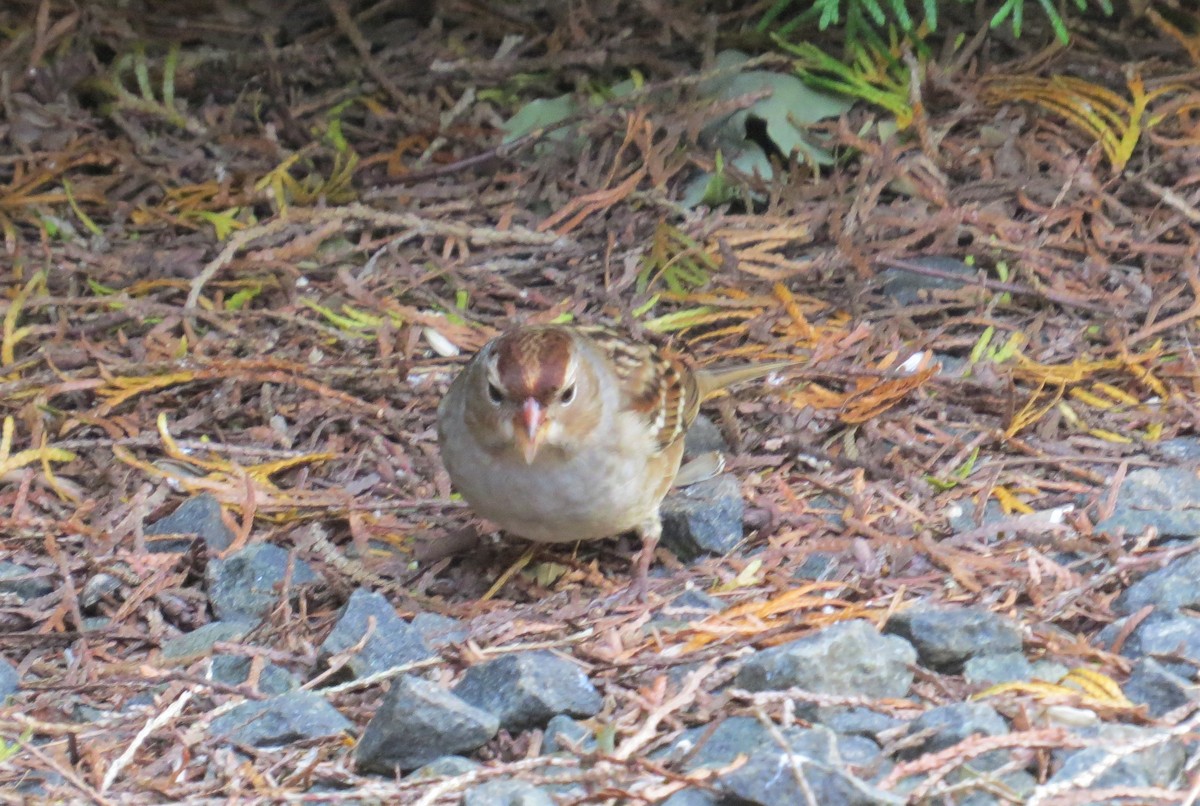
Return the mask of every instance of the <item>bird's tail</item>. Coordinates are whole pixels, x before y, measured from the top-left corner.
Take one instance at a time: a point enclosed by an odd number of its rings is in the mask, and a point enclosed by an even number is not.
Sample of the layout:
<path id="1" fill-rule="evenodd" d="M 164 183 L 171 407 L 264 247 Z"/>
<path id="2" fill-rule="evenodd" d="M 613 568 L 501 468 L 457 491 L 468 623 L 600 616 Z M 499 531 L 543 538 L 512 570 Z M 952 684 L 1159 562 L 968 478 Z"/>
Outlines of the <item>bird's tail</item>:
<path id="1" fill-rule="evenodd" d="M 700 400 L 707 399 L 719 391 L 739 383 L 756 379 L 795 365 L 800 362 L 796 360 L 781 361 L 742 365 L 712 369 L 706 368 L 695 371 Z"/>

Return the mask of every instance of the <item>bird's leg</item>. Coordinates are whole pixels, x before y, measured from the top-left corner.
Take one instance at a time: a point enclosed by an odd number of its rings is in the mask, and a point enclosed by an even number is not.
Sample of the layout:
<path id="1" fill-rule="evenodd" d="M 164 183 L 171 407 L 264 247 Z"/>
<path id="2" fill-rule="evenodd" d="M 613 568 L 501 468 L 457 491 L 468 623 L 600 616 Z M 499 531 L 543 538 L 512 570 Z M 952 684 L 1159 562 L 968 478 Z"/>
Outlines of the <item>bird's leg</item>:
<path id="1" fill-rule="evenodd" d="M 662 524 L 657 510 L 653 515 L 641 524 L 636 531 L 642 542 L 642 546 L 637 559 L 635 574 L 629 589 L 631 596 L 641 601 L 646 602 L 648 590 L 648 579 L 649 571 L 654 559 L 654 554 L 662 533 Z"/>

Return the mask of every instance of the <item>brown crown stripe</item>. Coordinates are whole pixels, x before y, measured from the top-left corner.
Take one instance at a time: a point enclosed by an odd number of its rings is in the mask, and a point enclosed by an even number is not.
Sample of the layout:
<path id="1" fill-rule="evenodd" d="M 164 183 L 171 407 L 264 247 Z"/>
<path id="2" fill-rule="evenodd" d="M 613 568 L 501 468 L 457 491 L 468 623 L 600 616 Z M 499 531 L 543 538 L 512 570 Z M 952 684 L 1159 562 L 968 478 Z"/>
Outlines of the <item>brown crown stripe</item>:
<path id="1" fill-rule="evenodd" d="M 496 365 L 500 383 L 513 396 L 521 399 L 532 397 L 544 403 L 559 393 L 563 385 L 572 349 L 571 335 L 560 327 L 540 327 L 513 331 L 501 337 L 496 346 Z"/>

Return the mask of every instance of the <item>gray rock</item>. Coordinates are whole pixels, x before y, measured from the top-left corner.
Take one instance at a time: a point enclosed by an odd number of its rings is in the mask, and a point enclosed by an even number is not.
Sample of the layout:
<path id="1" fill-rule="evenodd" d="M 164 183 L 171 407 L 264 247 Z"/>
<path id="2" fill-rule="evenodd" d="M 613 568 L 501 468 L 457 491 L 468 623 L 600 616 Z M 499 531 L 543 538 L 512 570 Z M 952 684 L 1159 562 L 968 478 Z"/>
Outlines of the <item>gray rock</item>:
<path id="1" fill-rule="evenodd" d="M 836 578 L 841 569 L 841 560 L 835 554 L 824 552 L 814 552 L 806 557 L 793 573 L 793 578 L 816 581 L 828 581 Z"/>
<path id="2" fill-rule="evenodd" d="M 694 788 L 685 788 L 677 792 L 662 802 L 659 806 L 720 806 L 722 799 L 718 796 L 708 791 Z"/>
<path id="3" fill-rule="evenodd" d="M 907 748 L 900 754 L 906 759 L 948 748 L 972 736 L 995 736 L 1007 734 L 1010 730 L 1004 719 L 991 707 L 979 702 L 963 702 L 932 708 L 910 723 L 908 729 L 908 736 L 926 732 L 930 734 L 918 744 Z M 1001 764 L 994 762 L 979 764 L 985 769 L 994 769 Z M 1007 753 L 1000 751 L 998 758 L 1007 759 Z M 977 762 L 987 757 L 980 757 Z"/>
<path id="4" fill-rule="evenodd" d="M 1094 531 L 1115 534 L 1137 535 L 1152 527 L 1156 529 L 1160 537 L 1200 537 L 1200 480 L 1193 469 L 1169 467 L 1165 468 L 1142 468 L 1129 473 L 1119 490 L 1113 514 L 1096 525 Z"/>
<path id="5" fill-rule="evenodd" d="M 469 788 L 462 798 L 462 806 L 554 806 L 554 800 L 543 790 L 523 781 L 515 781 L 510 778 L 499 778 L 499 780 L 482 783 L 477 787 Z"/>
<path id="6" fill-rule="evenodd" d="M 1200 438 L 1194 437 L 1176 437 L 1147 445 L 1159 459 L 1175 464 L 1195 466 L 1200 465 Z"/>
<path id="7" fill-rule="evenodd" d="M 260 618 L 266 616 L 279 602 L 282 594 L 280 587 L 287 577 L 290 553 L 273 544 L 255 543 L 224 559 L 214 559 L 209 562 L 206 571 L 207 590 L 213 611 L 221 619 L 240 617 Z M 291 598 L 298 599 L 298 587 L 321 580 L 306 561 L 295 557 L 291 575 Z"/>
<path id="8" fill-rule="evenodd" d="M 839 707 L 818 709 L 817 722 L 840 734 L 866 737 L 876 741 L 883 732 L 894 731 L 904 725 L 903 721 L 867 708 L 857 707 L 852 708 Z"/>
<path id="9" fill-rule="evenodd" d="M 681 489 L 672 490 L 662 503 L 661 512 L 663 529 L 661 542 L 683 561 L 690 561 L 704 553 L 722 555 L 733 550 L 743 539 L 744 504 L 739 484 L 732 474 L 722 474 Z"/>
<path id="10" fill-rule="evenodd" d="M 500 724 L 495 716 L 465 702 L 458 697 L 423 679 L 403 674 L 393 684 L 365 729 L 356 749 L 356 764 L 361 771 L 391 774 L 396 770 L 413 770 L 443 756 L 473 751 L 483 745 L 497 733 Z"/>
<path id="11" fill-rule="evenodd" d="M 213 657 L 211 675 L 213 680 L 228 685 L 243 685 L 249 678 L 252 665 L 252 658 L 240 655 L 218 655 Z M 282 667 L 268 663 L 263 668 L 259 676 L 257 690 L 265 695 L 276 695 L 283 694 L 299 687 L 301 682 L 298 677 Z"/>
<path id="12" fill-rule="evenodd" d="M 214 735 L 236 743 L 254 746 L 278 746 L 302 740 L 336 736 L 352 729 L 353 725 L 320 695 L 310 691 L 297 690 L 262 701 L 247 702 L 213 720 L 210 730 Z"/>
<path id="13" fill-rule="evenodd" d="M 217 621 L 206 624 L 186 634 L 165 640 L 160 647 L 162 661 L 169 665 L 185 665 L 210 654 L 214 645 L 219 642 L 228 642 L 240 641 L 257 626 L 257 621 L 242 619 L 227 621 Z"/>
<path id="14" fill-rule="evenodd" d="M 932 300 L 931 292 L 939 290 L 956 290 L 962 288 L 966 281 L 979 273 L 979 269 L 954 258 L 939 256 L 914 256 L 909 261 L 949 274 L 962 275 L 963 280 L 959 280 L 928 276 L 895 268 L 888 268 L 876 275 L 881 284 L 881 291 L 899 306 L 909 306 Z"/>
<path id="15" fill-rule="evenodd" d="M 1071 779 L 1083 773 L 1114 752 L 1121 758 L 1088 784 L 1091 788 L 1100 789 L 1115 787 L 1152 787 L 1175 788 L 1181 785 L 1186 753 L 1184 746 L 1179 739 L 1168 736 L 1165 731 L 1119 724 L 1105 724 L 1074 731 L 1095 742 L 1095 746 L 1074 750 L 1055 751 L 1052 758 L 1061 765 L 1048 781 L 1049 785 Z M 1121 747 L 1143 742 L 1155 734 L 1164 740 L 1134 754 L 1123 754 Z"/>
<path id="16" fill-rule="evenodd" d="M 1065 665 L 1059 662 L 1043 658 L 1032 662 L 1033 675 L 1033 679 L 1048 682 L 1060 682 L 1071 670 Z"/>
<path id="17" fill-rule="evenodd" d="M 683 772 L 689 772 L 703 768 L 717 768 L 729 765 L 742 753 L 752 755 L 762 746 L 775 743 L 762 724 L 752 717 L 734 716 L 721 720 L 715 727 L 703 725 L 687 729 L 667 748 L 652 753 L 651 757 L 664 763 L 673 764 L 683 761 Z"/>
<path id="18" fill-rule="evenodd" d="M 1121 650 L 1122 655 L 1130 658 L 1155 657 L 1174 673 L 1189 678 L 1193 677 L 1195 669 L 1200 665 L 1200 619 L 1184 615 L 1156 610 L 1139 623 L 1127 638 Z M 1107 630 L 1101 636 L 1109 634 Z"/>
<path id="19" fill-rule="evenodd" d="M 915 646 L 922 664 L 935 670 L 952 673 L 958 673 L 967 659 L 977 656 L 1019 652 L 1022 647 L 1021 633 L 1017 625 L 1008 620 L 988 611 L 964 607 L 946 607 L 916 606 L 892 616 L 884 627 L 884 632 L 905 638 Z"/>
<path id="20" fill-rule="evenodd" d="M 699 414 L 688 429 L 685 436 L 684 461 L 699 455 L 715 451 L 726 455 L 730 452 L 730 448 L 718 426 L 707 415 Z"/>
<path id="21" fill-rule="evenodd" d="M 418 779 L 438 777 L 456 777 L 482 768 L 479 763 L 461 756 L 453 755 L 447 755 L 434 760 L 420 767 L 408 775 L 406 779 Z"/>
<path id="22" fill-rule="evenodd" d="M 148 537 L 159 535 L 197 535 L 205 544 L 211 556 L 223 551 L 232 544 L 236 536 L 223 521 L 219 502 L 210 493 L 201 493 L 186 500 L 170 515 L 144 527 L 143 534 Z M 192 543 L 192 539 L 170 538 L 151 541 L 147 541 L 147 549 L 152 552 L 185 552 Z"/>
<path id="23" fill-rule="evenodd" d="M 910 667 L 916 660 L 916 652 L 908 642 L 895 636 L 880 635 L 868 621 L 855 620 L 828 627 L 813 635 L 760 651 L 746 660 L 736 678 L 736 686 L 752 691 L 775 690 L 798 687 L 815 693 L 879 698 L 904 696 L 913 682 L 913 673 Z"/>
<path id="24" fill-rule="evenodd" d="M 752 717 L 735 716 L 722 719 L 716 726 L 704 725 L 688 729 L 667 748 L 653 753 L 651 757 L 664 763 L 682 763 L 682 770 L 687 773 L 704 768 L 720 768 L 728 766 L 741 755 L 754 756 L 781 750 L 778 741 L 762 723 Z M 840 736 L 821 725 L 810 729 L 786 728 L 779 731 L 791 752 L 807 756 L 864 768 L 877 765 L 881 762 L 880 748 L 873 742 L 858 736 Z"/>
<path id="25" fill-rule="evenodd" d="M 467 791 L 462 799 L 463 806 L 555 806 L 555 802 L 548 793 L 531 784 L 522 781 L 509 779 L 499 779 L 486 782 Z"/>
<path id="26" fill-rule="evenodd" d="M 118 592 L 123 584 L 117 576 L 106 572 L 100 572 L 90 576 L 86 581 L 79 595 L 79 602 L 82 608 L 87 609 L 93 608 L 106 598 Z M 124 570 L 132 572 L 126 565 Z"/>
<path id="27" fill-rule="evenodd" d="M 982 525 L 994 523 L 1005 519 L 1009 517 L 997 501 L 991 499 L 986 503 L 981 519 L 975 503 L 968 499 L 960 499 L 948 506 L 946 512 L 948 525 L 953 534 L 972 531 Z"/>
<path id="28" fill-rule="evenodd" d="M 702 616 L 720 612 L 725 609 L 726 603 L 722 600 L 694 588 L 687 588 L 674 598 L 663 608 L 663 612 L 698 614 Z"/>
<path id="29" fill-rule="evenodd" d="M 644 628 L 647 633 L 655 631 L 676 631 L 690 628 L 697 622 L 724 609 L 725 605 L 721 600 L 694 589 L 687 589 L 663 606 L 651 619 Z"/>
<path id="30" fill-rule="evenodd" d="M 590 717 L 598 712 L 602 704 L 600 695 L 578 666 L 546 650 L 515 653 L 472 667 L 454 689 L 454 694 L 468 703 L 495 715 L 500 720 L 500 726 L 511 732 L 545 726 L 552 716 L 563 714 L 576 717 Z"/>
<path id="31" fill-rule="evenodd" d="M 950 783 L 959 783 L 968 779 L 979 783 L 980 789 L 967 792 L 956 802 L 956 806 L 1009 806 L 1013 804 L 1027 802 L 1036 790 L 1039 781 L 1031 774 L 1023 770 L 1007 773 L 998 777 L 973 768 L 960 768 L 947 777 Z"/>
<path id="32" fill-rule="evenodd" d="M 844 513 L 849 502 L 845 495 L 830 492 L 817 494 L 807 500 L 806 505 L 807 512 L 836 531 L 845 528 Z M 801 462 L 807 461 L 818 469 L 828 466 L 828 461 L 822 458 L 818 461 L 815 457 L 807 457 L 803 454 L 798 454 L 797 459 Z M 833 553 L 823 552 L 814 552 L 811 556 L 826 555 L 836 562 L 839 555 Z"/>
<path id="33" fill-rule="evenodd" d="M 786 752 L 774 742 L 756 747 L 746 764 L 720 778 L 718 784 L 721 791 L 744 802 L 766 806 L 807 803 L 850 805 L 903 804 L 903 799 L 877 789 L 856 774 L 851 768 L 875 761 L 879 754 L 878 748 L 865 739 L 858 741 L 874 748 L 873 759 L 857 757 L 862 751 L 860 747 L 855 747 L 858 753 L 850 751 L 851 743 L 844 742 L 831 731 L 820 726 L 810 729 L 787 728 L 780 731 L 789 748 Z M 797 780 L 797 776 L 804 781 L 803 788 Z"/>
<path id="34" fill-rule="evenodd" d="M 1131 615 L 1147 605 L 1164 610 L 1175 610 L 1181 608 L 1194 608 L 1200 605 L 1200 587 L 1194 583 L 1200 578 L 1200 554 L 1190 553 L 1172 561 L 1162 568 L 1146 574 L 1131 585 L 1117 597 L 1112 608 L 1121 615 Z"/>
<path id="35" fill-rule="evenodd" d="M 467 626 L 457 619 L 435 613 L 425 612 L 420 612 L 413 617 L 410 626 L 421 638 L 427 647 L 437 650 L 447 646 L 455 646 L 463 643 L 469 638 L 470 632 Z"/>
<path id="36" fill-rule="evenodd" d="M 0 705 L 3 705 L 7 698 L 17 693 L 20 687 L 20 676 L 16 667 L 5 659 L 0 658 Z"/>
<path id="37" fill-rule="evenodd" d="M 545 729 L 542 747 L 543 753 L 570 752 L 581 752 L 585 753 L 595 751 L 597 744 L 595 736 L 592 730 L 568 716 L 561 714 L 551 718 Z"/>
<path id="38" fill-rule="evenodd" d="M 363 589 L 357 589 L 352 594 L 333 629 L 320 647 L 319 662 L 326 663 L 333 656 L 359 645 L 374 619 L 373 631 L 359 650 L 348 659 L 346 667 L 354 677 L 361 678 L 402 664 L 429 659 L 435 656 L 418 632 L 397 615 L 391 604 L 383 595 Z"/>
<path id="39" fill-rule="evenodd" d="M 1020 651 L 1000 654 L 986 655 L 969 658 L 965 663 L 962 670 L 965 680 L 971 684 L 988 686 L 1006 682 L 1033 680 L 1034 674 L 1034 667 Z"/>
<path id="40" fill-rule="evenodd" d="M 1037 786 L 1037 779 L 1023 769 L 996 775 L 978 764 L 969 762 L 965 765 L 954 769 L 945 776 L 944 784 L 954 788 L 954 798 L 919 801 L 923 804 L 941 804 L 957 806 L 1009 806 L 1027 802 L 1033 794 Z M 891 790 L 895 794 L 910 795 L 914 789 L 928 783 L 928 775 L 918 774 L 901 779 Z"/>
<path id="41" fill-rule="evenodd" d="M 1179 707 L 1192 703 L 1200 698 L 1196 684 L 1190 680 L 1173 672 L 1152 658 L 1141 658 L 1134 665 L 1130 677 L 1122 688 L 1125 695 L 1134 703 L 1146 705 L 1150 716 L 1157 718 Z"/>
<path id="42" fill-rule="evenodd" d="M 16 596 L 23 602 L 44 596 L 54 591 L 54 585 L 48 580 L 49 572 L 40 572 L 28 567 L 7 561 L 0 561 L 0 594 L 8 594 Z"/>

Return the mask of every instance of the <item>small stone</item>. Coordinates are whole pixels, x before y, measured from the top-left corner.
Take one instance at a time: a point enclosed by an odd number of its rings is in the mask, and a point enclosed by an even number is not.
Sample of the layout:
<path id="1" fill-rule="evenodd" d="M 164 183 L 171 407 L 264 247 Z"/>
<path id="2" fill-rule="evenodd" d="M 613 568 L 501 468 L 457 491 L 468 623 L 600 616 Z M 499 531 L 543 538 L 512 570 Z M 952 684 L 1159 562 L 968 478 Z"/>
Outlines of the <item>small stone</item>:
<path id="1" fill-rule="evenodd" d="M 684 462 L 693 457 L 715 451 L 727 456 L 730 450 L 729 446 L 719 428 L 710 418 L 703 414 L 699 414 L 688 429 L 685 435 Z"/>
<path id="2" fill-rule="evenodd" d="M 1149 605 L 1162 610 L 1176 610 L 1182 608 L 1196 608 L 1200 603 L 1200 587 L 1194 583 L 1200 576 L 1200 554 L 1192 553 L 1176 559 L 1159 569 L 1144 575 L 1119 595 L 1113 604 L 1113 611 L 1123 615 L 1130 615 Z"/>
<path id="3" fill-rule="evenodd" d="M 0 658 L 0 705 L 3 705 L 6 700 L 17 693 L 20 687 L 20 677 L 18 669 L 5 659 Z"/>
<path id="4" fill-rule="evenodd" d="M 648 633 L 655 631 L 677 631 L 691 628 L 695 623 L 723 610 L 725 605 L 721 600 L 694 589 L 688 589 L 664 605 L 643 628 Z"/>
<path id="5" fill-rule="evenodd" d="M 159 535 L 196 535 L 204 542 L 211 557 L 231 546 L 237 535 L 224 523 L 221 515 L 221 506 L 215 497 L 208 493 L 202 493 L 185 500 L 172 514 L 144 527 L 143 534 L 148 537 Z M 192 544 L 192 539 L 168 538 L 147 542 L 147 550 L 156 553 L 186 551 Z"/>
<path id="6" fill-rule="evenodd" d="M 48 580 L 49 572 L 37 572 L 32 568 L 7 561 L 0 561 L 0 594 L 8 594 L 16 596 L 24 602 L 47 595 L 54 591 L 54 585 Z"/>
<path id="7" fill-rule="evenodd" d="M 1043 658 L 1032 662 L 1032 679 L 1035 680 L 1055 683 L 1061 681 L 1071 671 L 1067 666 L 1059 662 Z"/>
<path id="8" fill-rule="evenodd" d="M 469 628 L 459 620 L 436 613 L 423 612 L 415 614 L 411 622 L 411 628 L 419 634 L 426 645 L 435 651 L 444 647 L 460 645 L 468 639 L 470 635 Z"/>
<path id="9" fill-rule="evenodd" d="M 962 499 L 953 502 L 948 506 L 945 513 L 951 532 L 957 534 L 974 530 L 980 526 L 998 522 L 1009 517 L 1000 504 L 993 499 L 989 499 L 984 508 L 982 519 L 980 519 L 976 505 L 971 499 Z"/>
<path id="10" fill-rule="evenodd" d="M 1091 789 L 1159 787 L 1166 789 L 1177 789 L 1182 783 L 1186 753 L 1183 742 L 1161 730 L 1125 725 L 1105 724 L 1079 729 L 1075 733 L 1095 742 L 1094 746 L 1076 750 L 1055 751 L 1052 758 L 1062 766 L 1046 781 L 1048 785 L 1071 779 L 1087 771 L 1103 759 L 1116 755 L 1118 759 L 1087 784 Z M 1151 736 L 1163 739 L 1136 753 L 1123 753 L 1122 746 L 1144 744 Z"/>
<path id="11" fill-rule="evenodd" d="M 660 806 L 720 806 L 722 799 L 709 791 L 693 788 L 685 788 L 672 795 L 660 804 Z"/>
<path id="12" fill-rule="evenodd" d="M 1175 467 L 1160 468 L 1143 468 L 1130 472 L 1126 477 L 1118 493 L 1113 514 L 1095 525 L 1095 531 L 1113 534 L 1138 535 L 1153 527 L 1161 538 L 1175 537 L 1192 538 L 1200 536 L 1200 479 L 1194 469 Z"/>
<path id="13" fill-rule="evenodd" d="M 760 651 L 746 660 L 736 678 L 736 686 L 752 691 L 777 690 L 798 687 L 815 693 L 878 698 L 906 696 L 914 676 L 910 667 L 916 661 L 916 652 L 908 642 L 898 637 L 880 635 L 868 621 L 854 620 L 828 627 L 813 635 Z"/>
<path id="14" fill-rule="evenodd" d="M 816 518 L 834 530 L 839 530 L 845 527 L 844 515 L 847 508 L 847 500 L 844 495 L 836 494 L 819 493 L 806 500 L 805 505 L 808 514 Z M 813 552 L 809 557 L 815 557 L 823 555 L 831 559 L 835 563 L 839 563 L 839 555 L 829 552 Z M 818 461 L 813 457 L 806 459 L 814 467 L 819 469 L 829 466 L 826 460 Z M 806 461 L 805 454 L 798 454 L 797 459 L 802 462 Z"/>
<path id="15" fill-rule="evenodd" d="M 704 615 L 721 612 L 726 606 L 724 601 L 694 588 L 687 588 L 664 606 L 662 611 L 677 613 L 683 612 Z"/>
<path id="16" fill-rule="evenodd" d="M 550 719 L 545 729 L 542 747 L 544 753 L 569 752 L 578 752 L 585 753 L 592 752 L 596 749 L 597 743 L 593 731 L 579 722 L 563 714 L 559 714 Z"/>
<path id="17" fill-rule="evenodd" d="M 555 802 L 548 793 L 531 784 L 519 780 L 499 779 L 486 782 L 467 791 L 462 800 L 463 806 L 555 806 Z"/>
<path id="18" fill-rule="evenodd" d="M 922 663 L 929 668 L 949 673 L 958 673 L 967 659 L 976 656 L 1001 654 L 1021 651 L 1022 641 L 1020 629 L 1012 622 L 986 610 L 962 607 L 916 606 L 892 616 L 884 627 L 884 633 L 902 636 L 915 646 Z"/>
<path id="19" fill-rule="evenodd" d="M 732 474 L 722 474 L 681 489 L 672 490 L 663 502 L 660 510 L 663 529 L 661 542 L 683 561 L 689 561 L 705 553 L 723 555 L 733 550 L 743 539 L 744 502 L 737 479 Z"/>
<path id="20" fill-rule="evenodd" d="M 436 656 L 426 645 L 420 634 L 396 614 L 392 606 L 382 594 L 358 588 L 352 594 L 333 629 L 320 648 L 319 662 L 327 663 L 331 657 L 358 646 L 366 634 L 373 618 L 374 629 L 361 648 L 347 660 L 346 667 L 355 678 L 361 678 L 403 664 L 429 659 Z"/>
<path id="21" fill-rule="evenodd" d="M 235 686 L 245 684 L 249 678 L 252 666 L 252 658 L 239 655 L 217 655 L 212 658 L 211 676 L 214 681 Z M 298 677 L 282 667 L 268 663 L 262 669 L 259 675 L 257 689 L 260 693 L 273 696 L 283 694 L 299 687 L 301 683 Z"/>
<path id="22" fill-rule="evenodd" d="M 1187 678 L 1193 678 L 1196 667 L 1200 667 L 1200 619 L 1175 613 L 1155 610 L 1139 623 L 1127 637 L 1121 650 L 1123 656 L 1131 658 L 1153 657 L 1178 658 L 1179 662 L 1162 660 L 1164 668 Z M 1101 636 L 1108 635 L 1107 629 Z"/>
<path id="23" fill-rule="evenodd" d="M 835 579 L 841 567 L 841 562 L 836 555 L 825 552 L 814 552 L 806 557 L 799 565 L 792 574 L 795 579 L 818 581 L 827 581 Z"/>
<path id="24" fill-rule="evenodd" d="M 209 655 L 217 642 L 233 642 L 240 641 L 256 627 L 256 621 L 241 619 L 237 620 L 211 622 L 183 635 L 168 639 L 161 644 L 160 659 L 164 665 L 186 665 Z"/>
<path id="25" fill-rule="evenodd" d="M 481 768 L 479 763 L 461 756 L 453 755 L 447 755 L 434 760 L 420 767 L 408 775 L 406 779 L 419 779 L 439 777 L 455 777 L 469 773 Z"/>
<path id="26" fill-rule="evenodd" d="M 988 686 L 1008 682 L 1033 680 L 1034 674 L 1034 667 L 1022 653 L 1018 652 L 973 657 L 968 659 L 963 666 L 963 674 L 966 681 L 971 684 Z"/>
<path id="27" fill-rule="evenodd" d="M 1122 688 L 1123 693 L 1134 703 L 1146 705 L 1150 716 L 1157 718 L 1184 705 L 1190 705 L 1200 698 L 1192 681 L 1171 671 L 1154 658 L 1140 658 L 1135 664 L 1128 680 Z"/>
<path id="28" fill-rule="evenodd" d="M 819 726 L 811 729 L 786 728 L 779 731 L 789 748 L 786 752 L 775 743 L 758 747 L 749 757 L 749 761 L 735 770 L 720 777 L 718 783 L 721 790 L 742 802 L 764 805 L 813 803 L 858 806 L 878 806 L 882 804 L 898 804 L 902 801 L 873 787 L 851 768 L 874 762 L 880 750 L 867 740 L 859 740 L 875 748 L 869 759 L 858 757 L 830 730 Z"/>
<path id="29" fill-rule="evenodd" d="M 1152 449 L 1159 459 L 1177 465 L 1185 465 L 1196 466 L 1200 465 L 1200 438 L 1188 436 L 1169 439 L 1154 443 L 1150 443 L 1147 447 Z"/>
<path id="30" fill-rule="evenodd" d="M 336 736 L 350 730 L 354 726 L 320 695 L 310 691 L 298 690 L 262 701 L 247 702 L 212 721 L 211 734 L 236 743 L 260 747 L 283 745 L 298 741 Z"/>
<path id="31" fill-rule="evenodd" d="M 409 675 L 403 675 L 396 679 L 365 729 L 356 749 L 356 764 L 361 771 L 393 774 L 395 770 L 412 770 L 447 755 L 471 752 L 484 744 L 496 734 L 500 724 L 495 716 L 468 703 L 428 681 Z"/>
<path id="32" fill-rule="evenodd" d="M 720 721 L 715 728 L 705 725 L 689 728 L 667 748 L 651 754 L 653 759 L 667 763 L 675 763 L 686 757 L 683 767 L 683 772 L 691 772 L 703 768 L 717 768 L 729 765 L 742 753 L 753 756 L 761 746 L 766 746 L 774 741 L 764 726 L 752 717 L 733 716 Z"/>
<path id="33" fill-rule="evenodd" d="M 896 730 L 904 725 L 903 721 L 867 708 L 859 707 L 848 708 L 839 707 L 830 709 L 818 709 L 818 719 L 819 723 L 840 734 L 866 737 L 876 741 L 882 733 Z"/>
<path id="34" fill-rule="evenodd" d="M 595 715 L 603 704 L 599 694 L 578 666 L 546 650 L 515 653 L 472 667 L 454 689 L 454 694 L 471 704 L 497 716 L 502 727 L 511 732 L 547 725 L 551 717 L 560 714 L 586 718 Z"/>
<path id="35" fill-rule="evenodd" d="M 304 560 L 292 557 L 286 550 L 272 544 L 255 543 L 224 559 L 214 559 L 209 562 L 206 571 L 208 595 L 214 613 L 221 619 L 240 617 L 263 618 L 279 603 L 282 594 L 280 587 L 288 576 L 288 567 L 292 565 L 289 593 L 293 600 L 298 599 L 298 587 L 317 582 L 321 579 Z"/>
<path id="36" fill-rule="evenodd" d="M 979 270 L 955 258 L 940 256 L 917 256 L 910 258 L 911 262 L 948 274 L 961 275 L 963 280 L 927 275 L 895 268 L 888 268 L 878 274 L 877 278 L 881 283 L 881 291 L 899 306 L 909 306 L 932 300 L 932 291 L 961 289 L 966 281 L 978 274 Z"/>
<path id="37" fill-rule="evenodd" d="M 99 572 L 89 577 L 80 592 L 78 601 L 83 609 L 92 609 L 102 601 L 120 590 L 122 583 L 118 577 L 105 572 Z M 127 566 L 124 570 L 129 570 Z"/>
<path id="38" fill-rule="evenodd" d="M 1007 734 L 1010 730 L 1004 719 L 991 707 L 979 702 L 963 702 L 932 708 L 910 723 L 908 727 L 908 736 L 927 732 L 931 733 L 918 744 L 901 752 L 902 758 L 914 758 L 920 755 L 939 751 L 957 744 L 972 736 L 995 736 Z M 984 763 L 984 769 L 994 769 L 1000 765 L 996 763 Z M 1003 758 L 1007 761 L 1007 753 L 1002 752 Z"/>

